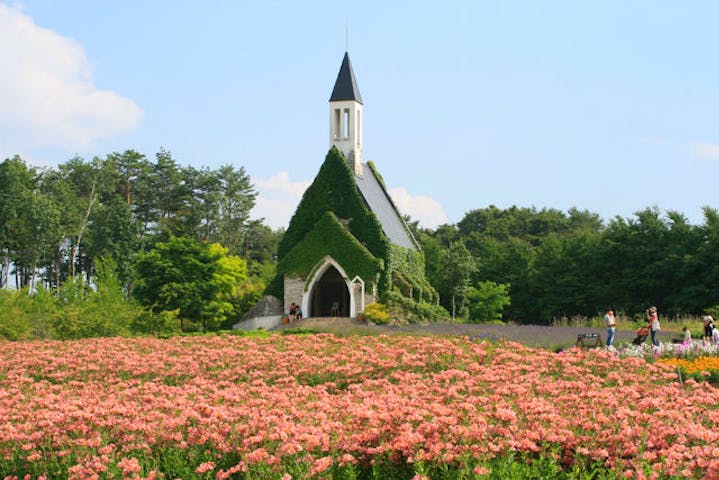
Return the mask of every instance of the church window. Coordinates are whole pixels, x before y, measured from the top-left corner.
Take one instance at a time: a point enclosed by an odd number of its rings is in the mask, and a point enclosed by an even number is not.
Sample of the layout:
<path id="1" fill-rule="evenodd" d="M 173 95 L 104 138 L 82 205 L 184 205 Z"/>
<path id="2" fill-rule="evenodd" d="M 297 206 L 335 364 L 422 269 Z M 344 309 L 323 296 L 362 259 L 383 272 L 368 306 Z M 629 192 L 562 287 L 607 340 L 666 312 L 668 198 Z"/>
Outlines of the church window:
<path id="1" fill-rule="evenodd" d="M 346 139 L 350 138 L 350 113 L 349 109 L 344 109 L 343 114 L 343 138 Z"/>
<path id="2" fill-rule="evenodd" d="M 339 109 L 335 109 L 334 112 L 334 126 L 333 130 L 334 138 L 338 139 L 340 136 L 342 130 L 341 123 L 342 118 L 341 117 L 341 110 Z"/>

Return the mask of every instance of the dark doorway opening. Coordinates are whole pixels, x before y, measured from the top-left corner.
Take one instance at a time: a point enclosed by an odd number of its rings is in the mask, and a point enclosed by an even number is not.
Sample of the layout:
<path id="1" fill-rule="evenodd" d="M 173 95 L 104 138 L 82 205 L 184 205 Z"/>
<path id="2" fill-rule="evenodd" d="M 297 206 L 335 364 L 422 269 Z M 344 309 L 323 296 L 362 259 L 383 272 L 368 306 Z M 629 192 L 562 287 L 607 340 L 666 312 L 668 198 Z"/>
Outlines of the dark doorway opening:
<path id="1" fill-rule="evenodd" d="M 330 266 L 315 284 L 312 291 L 311 298 L 311 316 L 315 317 L 330 316 L 334 316 L 349 317 L 349 312 L 350 298 L 349 291 L 343 277 L 334 266 Z"/>

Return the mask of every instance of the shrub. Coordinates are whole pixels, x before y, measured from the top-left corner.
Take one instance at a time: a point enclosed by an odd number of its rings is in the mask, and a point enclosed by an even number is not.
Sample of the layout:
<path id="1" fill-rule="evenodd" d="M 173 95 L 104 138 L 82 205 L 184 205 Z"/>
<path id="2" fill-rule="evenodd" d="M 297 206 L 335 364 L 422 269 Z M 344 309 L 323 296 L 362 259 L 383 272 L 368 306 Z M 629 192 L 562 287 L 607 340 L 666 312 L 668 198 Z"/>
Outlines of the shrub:
<path id="1" fill-rule="evenodd" d="M 144 309 L 134 301 L 127 298 L 118 279 L 115 262 L 108 257 L 95 260 L 96 272 L 94 289 L 81 277 L 68 280 L 63 284 L 58 293 L 61 307 L 55 316 L 52 326 L 54 337 L 61 339 L 73 339 L 91 337 L 124 336 L 130 334 L 130 326 L 137 316 L 143 315 Z"/>
<path id="2" fill-rule="evenodd" d="M 15 340 L 24 339 L 28 337 L 30 329 L 30 322 L 18 304 L 19 294 L 27 296 L 26 292 L 13 292 L 0 290 L 0 339 Z"/>
<path id="3" fill-rule="evenodd" d="M 364 316 L 370 321 L 376 324 L 385 325 L 389 323 L 391 318 L 386 306 L 385 304 L 374 302 L 369 304 L 365 306 Z"/>
<path id="4" fill-rule="evenodd" d="M 162 311 L 158 313 L 154 313 L 150 311 L 145 311 L 141 314 L 135 317 L 131 323 L 130 328 L 133 333 L 146 334 L 157 336 L 162 336 L 180 333 L 180 322 L 178 309 L 171 311 Z"/>
<path id="5" fill-rule="evenodd" d="M 57 300 L 50 291 L 40 287 L 34 295 L 29 295 L 27 289 L 17 290 L 0 290 L 0 338 L 11 340 L 45 339 L 50 337 L 50 326 L 59 308 Z"/>
<path id="6" fill-rule="evenodd" d="M 433 323 L 447 321 L 449 320 L 449 314 L 442 306 L 424 302 L 418 302 L 410 298 L 404 296 L 400 293 L 395 291 L 385 293 L 382 298 L 392 312 L 395 323 Z"/>

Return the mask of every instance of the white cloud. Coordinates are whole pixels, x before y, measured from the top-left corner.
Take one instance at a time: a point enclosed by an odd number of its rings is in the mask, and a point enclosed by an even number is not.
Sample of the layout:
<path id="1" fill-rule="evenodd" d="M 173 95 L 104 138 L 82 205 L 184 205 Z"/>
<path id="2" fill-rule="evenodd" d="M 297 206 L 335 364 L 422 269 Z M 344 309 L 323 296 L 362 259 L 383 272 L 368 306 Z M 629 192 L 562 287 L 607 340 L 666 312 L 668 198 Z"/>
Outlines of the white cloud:
<path id="1" fill-rule="evenodd" d="M 109 90 L 101 90 L 92 83 L 91 65 L 82 46 L 73 40 L 41 27 L 19 9 L 0 3 L 0 63 L 2 70 L 0 77 L 0 143 L 4 150 L 15 152 L 41 147 L 59 147 L 71 150 L 87 150 L 95 140 L 124 133 L 138 127 L 143 113 L 133 101 Z"/>
<path id="2" fill-rule="evenodd" d="M 287 228 L 289 221 L 294 213 L 305 191 L 311 183 L 311 180 L 297 181 L 292 182 L 287 171 L 281 171 L 269 178 L 256 181 L 255 186 L 258 192 L 255 206 L 252 211 L 252 218 L 264 218 L 267 225 L 273 228 Z"/>
<path id="3" fill-rule="evenodd" d="M 407 214 L 411 216 L 413 220 L 417 220 L 422 227 L 429 228 L 435 228 L 440 225 L 448 223 L 448 217 L 440 203 L 431 197 L 423 195 L 413 196 L 409 193 L 405 187 L 389 188 L 389 193 L 393 201 L 402 214 Z"/>
<path id="4" fill-rule="evenodd" d="M 696 156 L 703 159 L 715 160 L 719 160 L 719 144 L 694 144 L 692 147 L 692 153 Z"/>

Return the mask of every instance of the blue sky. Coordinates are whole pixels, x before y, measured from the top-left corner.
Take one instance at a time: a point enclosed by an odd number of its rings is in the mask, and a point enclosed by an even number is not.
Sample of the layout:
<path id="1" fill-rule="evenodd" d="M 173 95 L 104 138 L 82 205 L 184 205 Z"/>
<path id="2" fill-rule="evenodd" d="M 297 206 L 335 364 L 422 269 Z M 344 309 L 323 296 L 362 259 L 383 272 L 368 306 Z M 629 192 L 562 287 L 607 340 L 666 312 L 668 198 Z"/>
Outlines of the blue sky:
<path id="1" fill-rule="evenodd" d="M 152 158 L 160 148 L 169 149 L 180 164 L 215 167 L 229 163 L 245 167 L 261 195 L 254 213 L 273 227 L 286 226 L 302 193 L 317 172 L 328 149 L 328 101 L 345 49 L 345 31 L 349 28 L 349 51 L 364 103 L 364 157 L 376 163 L 400 209 L 430 227 L 460 221 L 467 211 L 492 205 L 588 209 L 606 220 L 651 206 L 683 212 L 692 223 L 702 223 L 701 206 L 719 207 L 719 1 L 385 2 L 176 1 L 0 0 L 0 158 L 19 154 L 35 165 L 55 165 L 77 154 L 86 158 L 134 148 Z"/>

